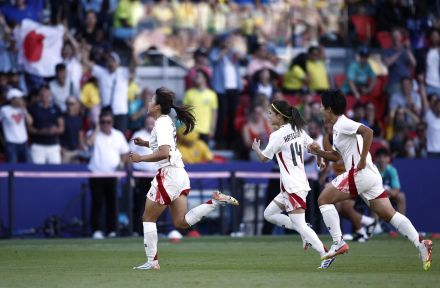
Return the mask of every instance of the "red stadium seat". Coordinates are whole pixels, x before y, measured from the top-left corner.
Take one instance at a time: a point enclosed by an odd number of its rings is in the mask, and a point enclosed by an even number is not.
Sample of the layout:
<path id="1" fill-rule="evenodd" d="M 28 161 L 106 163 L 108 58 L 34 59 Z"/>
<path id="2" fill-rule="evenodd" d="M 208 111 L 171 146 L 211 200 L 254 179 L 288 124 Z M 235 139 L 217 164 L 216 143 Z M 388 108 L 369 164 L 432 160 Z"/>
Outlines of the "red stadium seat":
<path id="1" fill-rule="evenodd" d="M 354 15 L 350 16 L 350 20 L 352 23 L 356 31 L 357 37 L 359 42 L 365 43 L 370 41 L 370 40 L 375 33 L 376 29 L 376 22 L 374 18 L 366 15 L 362 15 L 358 14 L 360 15 Z"/>
<path id="2" fill-rule="evenodd" d="M 336 74 L 332 76 L 334 77 L 333 78 L 336 88 L 340 89 L 343 85 L 346 79 L 346 78 L 345 74 Z"/>
<path id="3" fill-rule="evenodd" d="M 382 49 L 388 49 L 392 47 L 392 38 L 391 34 L 387 31 L 382 31 L 377 33 L 376 37 L 379 44 Z"/>

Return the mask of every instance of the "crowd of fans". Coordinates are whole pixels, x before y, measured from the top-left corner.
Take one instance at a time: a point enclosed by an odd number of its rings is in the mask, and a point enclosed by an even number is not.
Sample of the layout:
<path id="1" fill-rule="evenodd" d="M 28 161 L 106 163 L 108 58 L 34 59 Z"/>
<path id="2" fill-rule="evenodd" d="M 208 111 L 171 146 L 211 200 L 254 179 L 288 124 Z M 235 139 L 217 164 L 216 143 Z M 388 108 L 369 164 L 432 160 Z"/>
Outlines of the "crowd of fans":
<path id="1" fill-rule="evenodd" d="M 113 126 L 129 140 L 135 132 L 145 128 L 148 103 L 154 92 L 136 82 L 135 67 L 146 63 L 143 52 L 151 50 L 174 56 L 188 67 L 184 95 L 178 95 L 182 102 L 193 106 L 197 122 L 194 135 L 178 138 L 188 163 L 217 160 L 210 150 L 233 150 L 235 159 L 254 160 L 250 147 L 254 138 L 260 139 L 264 147 L 272 130 L 264 114 L 273 99 L 284 99 L 297 106 L 304 118 L 324 131 L 320 110 L 319 92 L 328 89 L 339 88 L 347 94 L 348 116 L 372 128 L 375 134 L 372 152 L 383 146 L 395 157 L 438 157 L 440 153 L 440 85 L 440 1 L 401 1 L 397 0 L 367 1 L 318 0 L 264 1 L 241 0 L 229 1 L 172 1 L 106 0 L 50 1 L 2 0 L 0 5 L 0 120 L 2 124 L 1 151 L 6 162 L 61 163 L 87 163 L 94 153 L 91 136 L 106 125 L 99 120 L 103 110 L 111 113 Z M 48 25 L 63 25 L 65 30 L 61 55 L 62 62 L 56 64 L 53 77 L 46 77 L 24 70 L 18 59 L 19 49 L 17 31 L 25 18 Z M 344 74 L 330 75 L 325 53 L 327 47 L 339 47 L 355 51 L 355 56 Z M 277 52 L 279 47 L 299 47 L 301 51 L 286 62 Z"/>

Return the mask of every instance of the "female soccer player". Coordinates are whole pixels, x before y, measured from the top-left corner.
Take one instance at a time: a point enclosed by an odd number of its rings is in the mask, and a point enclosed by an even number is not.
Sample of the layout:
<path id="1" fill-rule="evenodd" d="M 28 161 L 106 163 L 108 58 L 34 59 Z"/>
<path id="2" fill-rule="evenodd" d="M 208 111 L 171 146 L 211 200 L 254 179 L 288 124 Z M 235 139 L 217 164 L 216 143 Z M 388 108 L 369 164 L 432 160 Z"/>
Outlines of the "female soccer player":
<path id="1" fill-rule="evenodd" d="M 280 187 L 281 191 L 268 206 L 264 212 L 264 218 L 268 221 L 279 226 L 289 229 L 296 230 L 301 236 L 305 244 L 304 248 L 311 247 L 317 251 L 320 255 L 322 259 L 326 252 L 323 244 L 314 231 L 307 224 L 305 220 L 306 199 L 307 193 L 311 190 L 305 173 L 303 159 L 303 153 L 308 146 L 313 143 L 313 139 L 303 130 L 306 124 L 295 107 L 290 106 L 286 101 L 276 100 L 271 104 L 271 108 L 268 112 L 271 124 L 275 127 L 280 127 L 270 135 L 267 147 L 262 152 L 260 149 L 260 142 L 255 139 L 252 148 L 256 152 L 257 156 L 261 161 L 266 162 L 272 159 L 275 155 L 279 164 L 281 176 L 280 181 Z M 323 259 L 320 268 L 328 268 L 335 258 Z M 284 211 L 288 212 L 288 216 L 281 213 Z"/>
<path id="2" fill-rule="evenodd" d="M 172 108 L 176 111 L 177 117 L 186 127 L 184 134 L 193 130 L 195 123 L 195 119 L 188 106 L 177 106 L 173 104 L 174 92 L 163 87 L 156 90 L 154 97 L 148 105 L 148 114 L 154 117 L 156 121 L 149 142 L 138 138 L 134 139 L 135 144 L 152 148 L 153 153 L 148 155 L 140 155 L 130 151 L 129 157 L 132 162 L 157 162 L 159 170 L 152 182 L 148 193 L 143 217 L 144 245 L 147 258 L 147 263 L 133 268 L 147 270 L 160 269 L 157 252 L 157 245 L 158 239 L 156 222 L 167 206 L 170 207 L 171 213 L 175 227 L 182 229 L 191 227 L 219 206 L 227 204 L 238 205 L 238 201 L 232 197 L 223 194 L 218 191 L 214 192 L 211 200 L 194 208 L 187 212 L 187 198 L 190 188 L 190 182 L 182 161 L 180 152 L 176 147 L 176 128 L 172 120 L 168 115 Z"/>
<path id="3" fill-rule="evenodd" d="M 333 239 L 333 245 L 322 259 L 328 259 L 348 251 L 349 247 L 342 239 L 339 216 L 333 204 L 347 199 L 354 198 L 359 195 L 379 217 L 393 225 L 399 232 L 405 236 L 418 248 L 423 265 L 424 270 L 430 270 L 432 255 L 432 240 L 419 240 L 418 233 L 408 218 L 394 210 L 383 187 L 381 175 L 372 161 L 369 151 L 372 142 L 373 134 L 371 129 L 359 123 L 349 119 L 344 114 L 346 107 L 346 99 L 340 90 L 328 90 L 321 94 L 322 104 L 321 109 L 325 122 L 333 125 L 333 151 L 323 151 L 317 144 L 309 145 L 309 151 L 329 161 L 343 160 L 346 171 L 334 179 L 323 191 L 318 199 L 318 203 L 325 223 Z"/>

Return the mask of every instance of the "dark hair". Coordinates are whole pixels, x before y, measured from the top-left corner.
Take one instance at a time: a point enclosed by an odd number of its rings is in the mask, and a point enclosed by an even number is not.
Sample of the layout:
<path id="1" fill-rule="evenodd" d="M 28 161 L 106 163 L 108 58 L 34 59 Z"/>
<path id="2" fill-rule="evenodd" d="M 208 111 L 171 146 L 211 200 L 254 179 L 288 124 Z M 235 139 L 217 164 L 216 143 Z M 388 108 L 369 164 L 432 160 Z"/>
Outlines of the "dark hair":
<path id="1" fill-rule="evenodd" d="M 313 46 L 309 47 L 309 48 L 307 52 L 307 54 L 311 54 L 316 51 L 320 52 L 319 51 L 319 47 L 317 46 Z"/>
<path id="2" fill-rule="evenodd" d="M 307 54 L 303 52 L 304 53 L 300 53 L 295 57 L 293 58 L 290 64 L 289 69 L 293 68 L 294 66 L 298 66 L 302 68 L 304 72 L 305 70 L 306 72 L 306 68 Z"/>
<path id="3" fill-rule="evenodd" d="M 305 121 L 302 117 L 297 109 L 293 106 L 292 106 L 287 102 L 283 100 L 276 100 L 272 102 L 272 106 L 271 107 L 274 112 L 282 116 L 290 123 L 293 130 L 297 130 L 298 131 L 302 130 L 306 126 L 306 122 Z"/>
<path id="4" fill-rule="evenodd" d="M 201 73 L 204 77 L 207 85 L 209 85 L 210 78 L 208 73 L 202 69 L 198 69 L 197 68 L 196 73 Z"/>
<path id="5" fill-rule="evenodd" d="M 379 148 L 378 148 L 375 153 L 375 158 L 377 158 L 381 156 L 390 156 L 390 154 L 387 148 L 383 147 Z"/>
<path id="6" fill-rule="evenodd" d="M 66 65 L 64 63 L 60 63 L 55 66 L 55 71 L 58 72 L 62 70 L 66 70 Z"/>
<path id="7" fill-rule="evenodd" d="M 324 107 L 326 110 L 329 106 L 330 107 L 333 113 L 337 115 L 343 115 L 346 109 L 346 100 L 344 95 L 341 90 L 337 89 L 334 90 L 328 90 L 321 93 L 321 100 Z"/>
<path id="8" fill-rule="evenodd" d="M 100 112 L 99 119 L 102 119 L 104 117 L 112 117 L 113 119 L 113 115 L 111 109 L 106 108 L 102 108 Z"/>
<path id="9" fill-rule="evenodd" d="M 176 111 L 177 119 L 184 123 L 186 127 L 184 132 L 184 136 L 190 132 L 194 129 L 195 123 L 195 118 L 192 112 L 192 107 L 185 105 L 180 106 L 174 105 L 173 100 L 175 96 L 175 93 L 167 88 L 163 87 L 159 87 L 155 92 L 156 96 L 156 105 L 160 105 L 162 114 L 166 115 L 170 113 L 172 107 Z"/>

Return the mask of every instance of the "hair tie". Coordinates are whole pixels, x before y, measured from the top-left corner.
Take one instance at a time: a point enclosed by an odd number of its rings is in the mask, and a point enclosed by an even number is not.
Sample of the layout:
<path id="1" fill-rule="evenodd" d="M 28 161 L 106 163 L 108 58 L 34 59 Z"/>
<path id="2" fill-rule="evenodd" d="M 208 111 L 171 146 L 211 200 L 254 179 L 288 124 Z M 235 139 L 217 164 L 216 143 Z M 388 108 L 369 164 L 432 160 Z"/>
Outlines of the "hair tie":
<path id="1" fill-rule="evenodd" d="M 277 111 L 279 114 L 288 119 L 292 118 L 288 116 L 287 116 L 277 109 L 273 103 L 271 105 L 275 111 Z"/>

